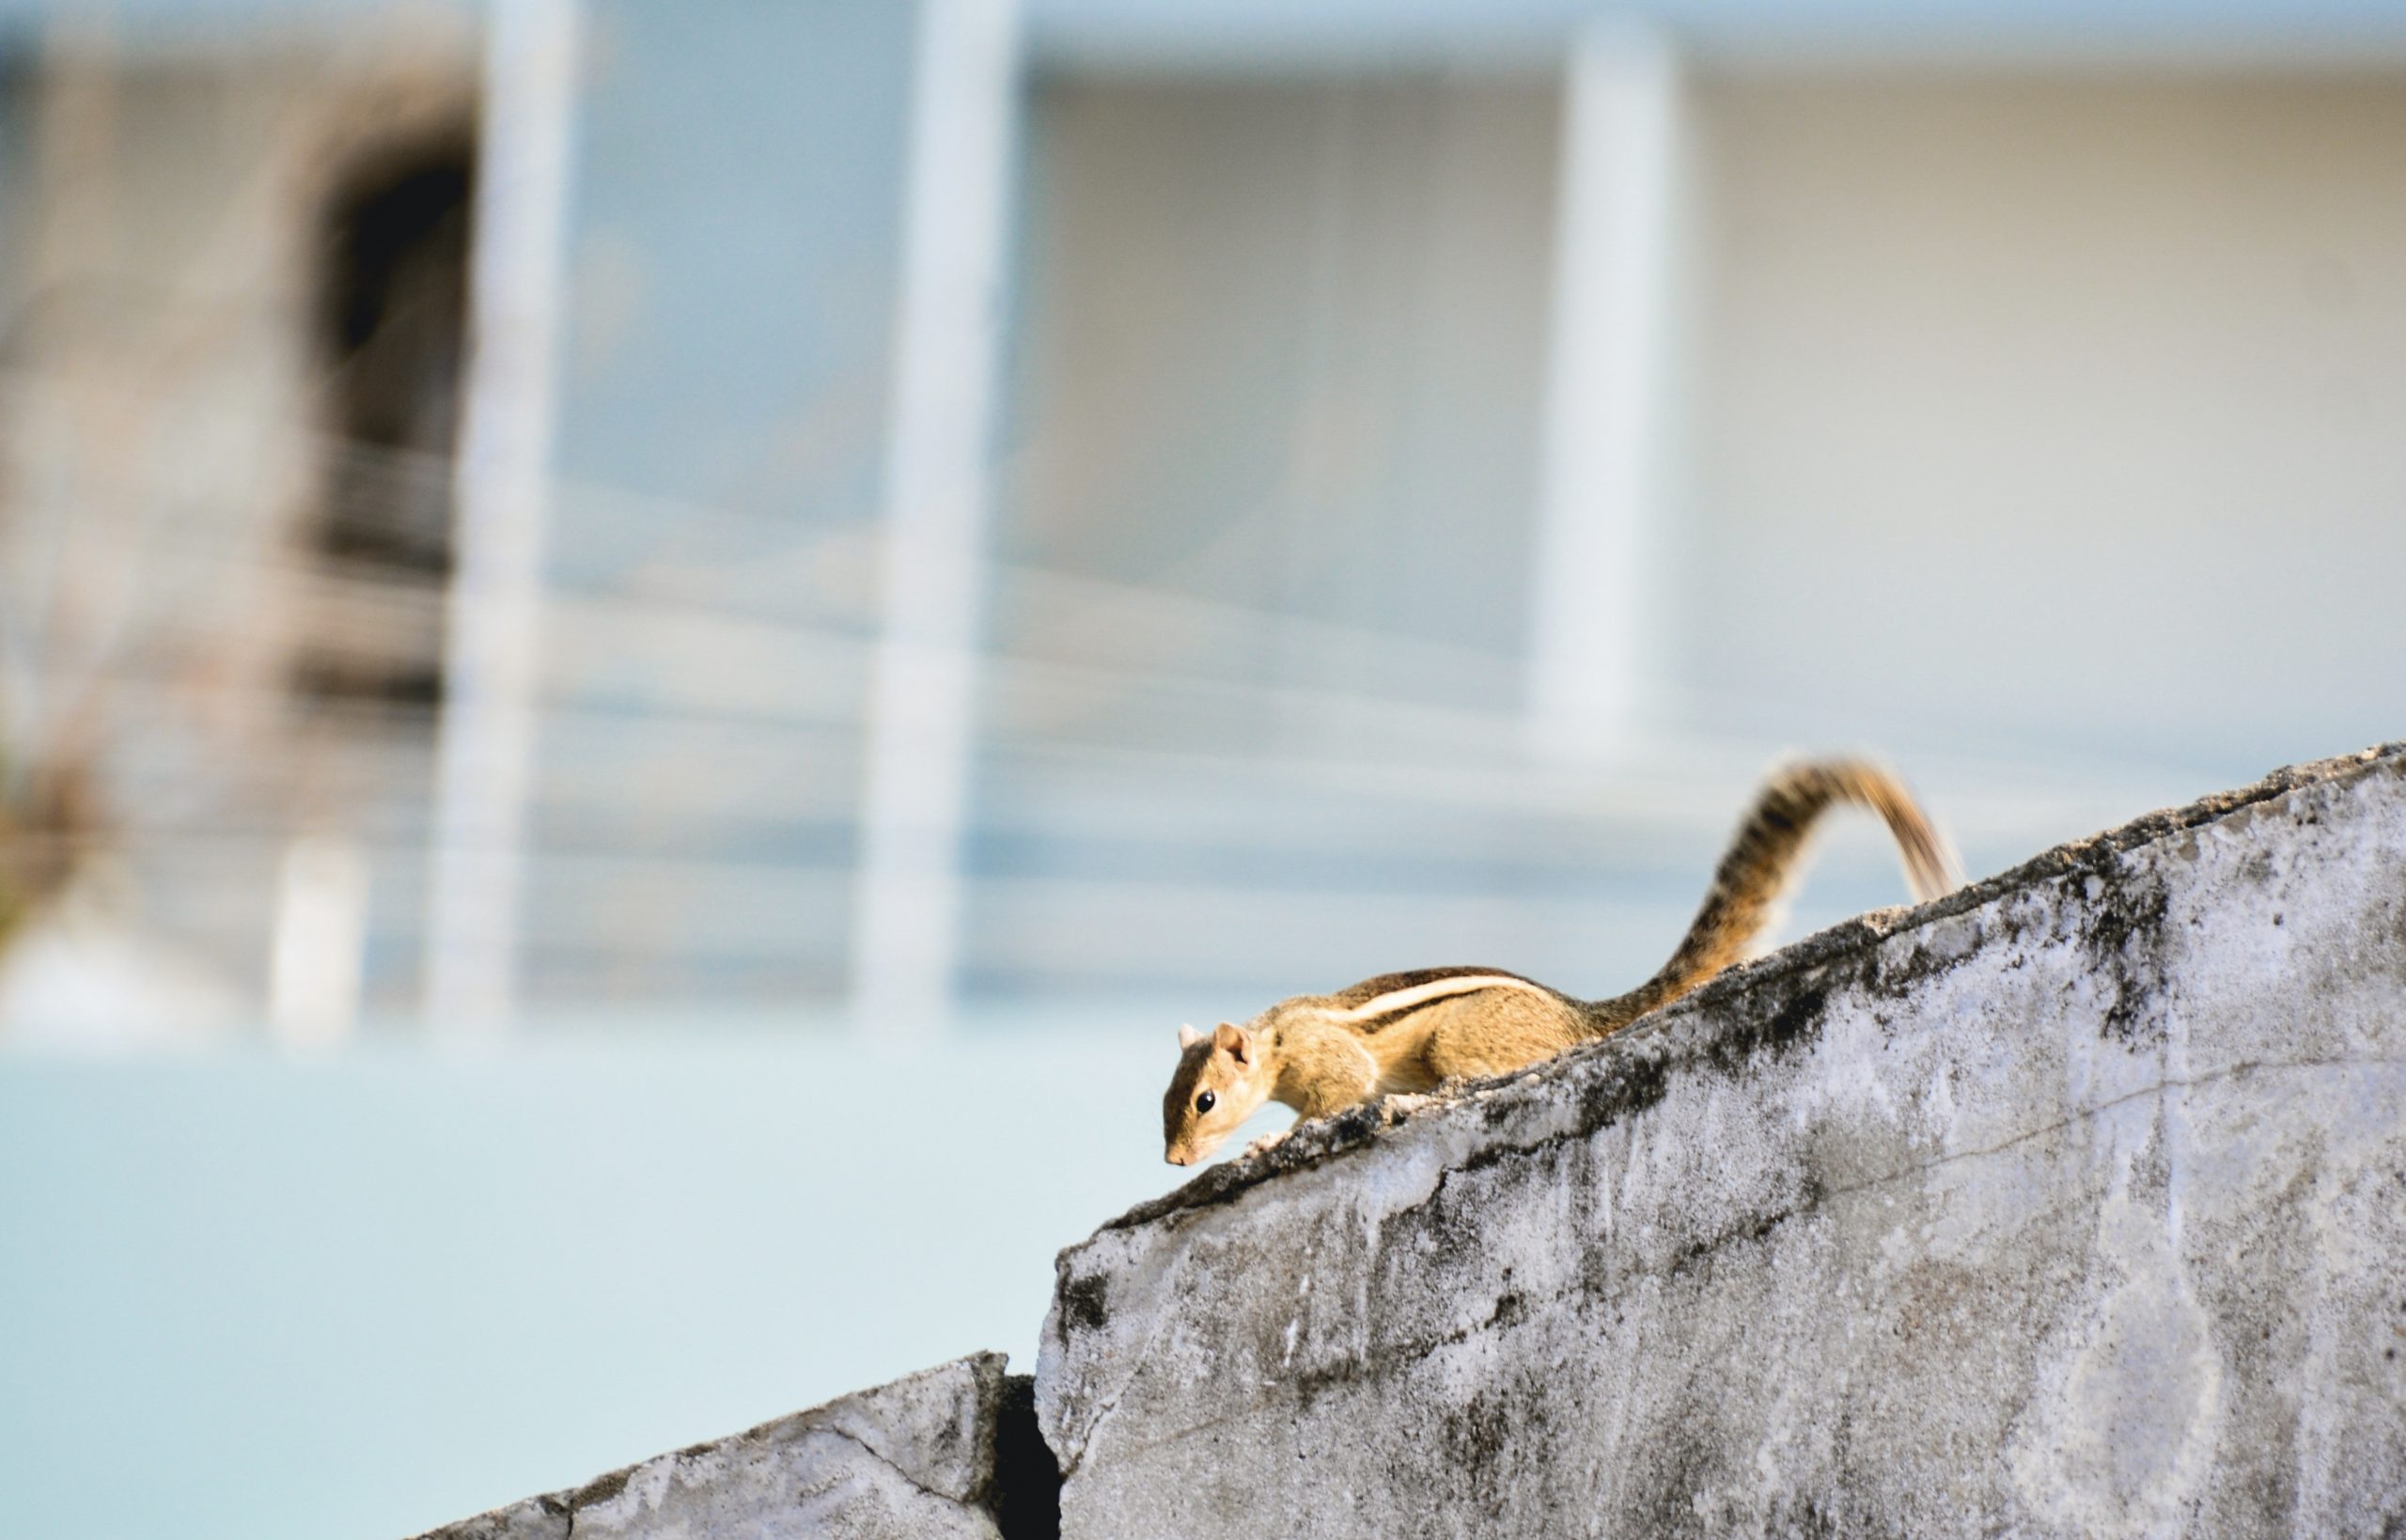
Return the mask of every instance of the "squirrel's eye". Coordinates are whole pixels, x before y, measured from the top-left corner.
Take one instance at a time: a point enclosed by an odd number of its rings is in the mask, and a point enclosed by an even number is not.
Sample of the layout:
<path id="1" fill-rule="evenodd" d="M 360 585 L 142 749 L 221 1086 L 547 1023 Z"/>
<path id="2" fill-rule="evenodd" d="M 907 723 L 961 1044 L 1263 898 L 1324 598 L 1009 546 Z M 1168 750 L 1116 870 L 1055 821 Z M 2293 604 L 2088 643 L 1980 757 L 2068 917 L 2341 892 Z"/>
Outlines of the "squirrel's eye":
<path id="1" fill-rule="evenodd" d="M 1216 1103 L 1216 1097 L 1213 1092 L 1207 1090 L 1199 1095 L 1195 1105 L 1198 1113 L 1208 1113 Z"/>

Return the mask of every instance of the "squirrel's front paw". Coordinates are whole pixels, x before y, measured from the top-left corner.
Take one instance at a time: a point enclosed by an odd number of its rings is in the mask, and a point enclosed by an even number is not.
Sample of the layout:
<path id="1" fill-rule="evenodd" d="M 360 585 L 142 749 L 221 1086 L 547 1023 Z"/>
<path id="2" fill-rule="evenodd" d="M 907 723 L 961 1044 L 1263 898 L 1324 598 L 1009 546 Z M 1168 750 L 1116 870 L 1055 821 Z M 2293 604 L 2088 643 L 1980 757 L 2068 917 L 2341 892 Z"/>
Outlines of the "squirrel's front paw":
<path id="1" fill-rule="evenodd" d="M 1256 1139 L 1247 1144 L 1243 1152 L 1246 1157 L 1258 1156 L 1274 1147 L 1288 1138 L 1291 1129 L 1281 1129 Z"/>

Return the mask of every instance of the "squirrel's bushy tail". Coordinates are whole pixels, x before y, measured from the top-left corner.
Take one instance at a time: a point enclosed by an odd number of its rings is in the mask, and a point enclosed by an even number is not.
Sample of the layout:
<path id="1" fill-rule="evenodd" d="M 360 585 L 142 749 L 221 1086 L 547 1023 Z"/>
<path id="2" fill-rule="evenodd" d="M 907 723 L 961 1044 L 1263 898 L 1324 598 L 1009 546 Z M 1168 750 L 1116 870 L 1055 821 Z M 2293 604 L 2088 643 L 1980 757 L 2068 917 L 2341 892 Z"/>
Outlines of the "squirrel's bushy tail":
<path id="1" fill-rule="evenodd" d="M 1909 884 L 1917 901 L 1934 898 L 1959 885 L 1961 878 L 1945 841 L 1898 778 L 1878 765 L 1855 759 L 1806 761 L 1777 770 L 1764 786 L 1724 855 L 1707 895 L 1680 945 L 1658 972 L 1635 990 L 1587 1006 L 1594 1034 L 1603 1035 L 1690 991 L 1742 958 L 1768 923 L 1799 867 L 1814 823 L 1831 807 L 1843 803 L 1864 807 L 1883 817 L 1898 845 Z"/>

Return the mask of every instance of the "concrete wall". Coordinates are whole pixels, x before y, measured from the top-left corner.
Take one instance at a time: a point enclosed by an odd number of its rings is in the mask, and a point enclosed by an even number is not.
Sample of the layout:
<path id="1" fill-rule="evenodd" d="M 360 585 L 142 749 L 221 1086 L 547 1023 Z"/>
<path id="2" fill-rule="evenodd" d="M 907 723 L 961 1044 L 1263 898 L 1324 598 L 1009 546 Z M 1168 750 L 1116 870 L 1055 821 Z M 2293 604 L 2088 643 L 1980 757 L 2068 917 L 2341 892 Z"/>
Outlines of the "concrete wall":
<path id="1" fill-rule="evenodd" d="M 1029 1434 L 1025 1381 L 1006 1378 L 1002 1355 L 983 1354 L 948 1363 L 746 1431 L 606 1474 L 575 1489 L 530 1499 L 433 1531 L 422 1540 L 566 1540 L 566 1536 L 839 1536 L 851 1540 L 999 1540 L 1042 1522 L 1055 1488 L 1048 1461 L 1039 1473 L 1014 1462 L 1041 1448 Z M 1014 1484 L 1021 1475 L 1039 1475 L 1034 1484 Z"/>
<path id="2" fill-rule="evenodd" d="M 2406 1520 L 2406 748 L 2307 768 L 2056 852 L 1932 907 L 1866 916 L 1726 979 L 1646 1027 L 1448 1104 L 1366 1112 L 1310 1128 L 1267 1157 L 1220 1167 L 1066 1252 L 1037 1373 L 1039 1419 L 1065 1471 L 1064 1534 L 2134 1533 L 2393 1532 Z"/>

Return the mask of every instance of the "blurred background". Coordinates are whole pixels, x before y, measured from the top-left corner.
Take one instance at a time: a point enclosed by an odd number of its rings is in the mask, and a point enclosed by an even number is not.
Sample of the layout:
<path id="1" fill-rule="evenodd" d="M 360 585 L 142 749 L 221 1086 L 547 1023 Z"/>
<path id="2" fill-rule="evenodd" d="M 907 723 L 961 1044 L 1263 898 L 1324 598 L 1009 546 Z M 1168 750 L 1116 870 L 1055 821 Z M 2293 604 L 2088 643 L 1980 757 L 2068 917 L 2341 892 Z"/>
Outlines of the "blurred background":
<path id="1" fill-rule="evenodd" d="M 0 1532 L 40 1536 L 398 1534 L 983 1346 L 1028 1368 L 1056 1248 L 1171 1184 L 1156 1116 L 1176 1031 L 1392 968 L 1477 962 L 1601 995 L 1641 979 L 1673 945 L 1750 786 L 1782 751 L 1869 748 L 1904 769 L 1981 875 L 2146 810 L 2406 732 L 2406 9 L 2364 0 L 1999 4 L 1354 0 L 0 0 Z M 1789 934 L 1903 896 L 1876 829 L 1835 832 Z"/>

